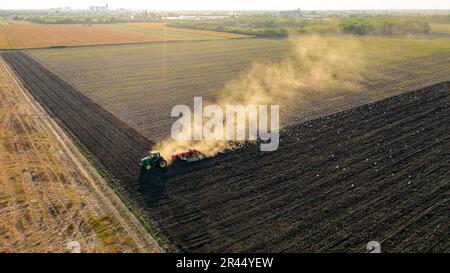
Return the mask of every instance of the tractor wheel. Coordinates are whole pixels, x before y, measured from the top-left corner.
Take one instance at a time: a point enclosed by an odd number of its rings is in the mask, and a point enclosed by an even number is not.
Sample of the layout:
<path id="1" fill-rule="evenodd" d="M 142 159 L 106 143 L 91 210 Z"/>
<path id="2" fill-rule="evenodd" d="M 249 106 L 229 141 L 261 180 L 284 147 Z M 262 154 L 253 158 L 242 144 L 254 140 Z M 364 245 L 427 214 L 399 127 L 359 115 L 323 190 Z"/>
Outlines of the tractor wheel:
<path id="1" fill-rule="evenodd" d="M 152 165 L 146 165 L 145 168 L 147 171 L 150 171 L 152 167 L 150 166 Z"/>
<path id="2" fill-rule="evenodd" d="M 159 163 L 159 167 L 162 168 L 168 167 L 167 166 L 167 161 L 165 160 L 161 160 Z"/>

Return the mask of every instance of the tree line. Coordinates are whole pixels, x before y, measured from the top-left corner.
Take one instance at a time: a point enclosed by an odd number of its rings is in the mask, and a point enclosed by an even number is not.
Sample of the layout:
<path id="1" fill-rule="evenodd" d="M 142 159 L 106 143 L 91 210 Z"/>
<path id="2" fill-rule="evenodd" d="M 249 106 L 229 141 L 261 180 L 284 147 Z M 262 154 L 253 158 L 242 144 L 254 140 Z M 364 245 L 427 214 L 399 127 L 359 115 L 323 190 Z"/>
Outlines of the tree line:
<path id="1" fill-rule="evenodd" d="M 272 37 L 285 37 L 292 33 L 297 34 L 320 33 L 345 33 L 357 35 L 385 35 L 383 36 L 410 34 L 426 34 L 430 32 L 431 28 L 428 22 L 421 18 L 394 18 L 342 18 L 320 19 L 309 20 L 303 19 L 265 18 L 241 18 L 237 19 L 231 18 L 220 20 L 183 20 L 171 22 L 167 25 L 173 27 L 195 29 L 235 33 L 253 36 Z"/>

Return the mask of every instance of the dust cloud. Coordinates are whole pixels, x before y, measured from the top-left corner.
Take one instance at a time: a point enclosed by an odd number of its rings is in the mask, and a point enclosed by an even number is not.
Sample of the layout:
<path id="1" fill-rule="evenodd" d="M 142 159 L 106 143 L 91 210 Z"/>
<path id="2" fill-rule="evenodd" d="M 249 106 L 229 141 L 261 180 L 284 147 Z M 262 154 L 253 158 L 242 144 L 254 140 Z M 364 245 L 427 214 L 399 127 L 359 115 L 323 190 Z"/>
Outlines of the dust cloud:
<path id="1" fill-rule="evenodd" d="M 365 68 L 365 63 L 362 50 L 357 38 L 349 36 L 323 37 L 317 36 L 301 36 L 288 39 L 292 45 L 292 49 L 288 56 L 282 60 L 270 62 L 258 62 L 254 63 L 237 77 L 226 84 L 220 95 L 214 102 L 204 102 L 204 107 L 210 103 L 216 104 L 225 109 L 225 105 L 279 105 L 281 113 L 281 123 L 288 121 L 291 117 L 291 109 L 300 103 L 304 104 L 309 102 L 316 101 L 325 95 L 329 96 L 336 92 L 356 92 L 363 89 L 361 83 Z M 214 156 L 220 152 L 235 147 L 239 142 L 202 140 L 198 141 L 177 141 L 171 137 L 157 144 L 154 148 L 159 151 L 169 162 L 172 154 L 183 152 L 190 149 L 197 149 L 209 157 Z M 226 124 L 224 119 L 224 129 Z"/>

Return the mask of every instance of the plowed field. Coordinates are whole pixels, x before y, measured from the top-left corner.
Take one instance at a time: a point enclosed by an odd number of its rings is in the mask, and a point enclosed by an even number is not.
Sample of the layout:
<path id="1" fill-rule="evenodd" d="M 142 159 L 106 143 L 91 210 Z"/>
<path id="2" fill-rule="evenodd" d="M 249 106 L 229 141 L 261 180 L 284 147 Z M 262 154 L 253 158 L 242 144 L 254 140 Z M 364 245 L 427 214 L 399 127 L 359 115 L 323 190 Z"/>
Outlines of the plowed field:
<path id="1" fill-rule="evenodd" d="M 177 250 L 205 252 L 219 251 L 228 252 L 250 251 L 255 252 L 364 252 L 367 242 L 374 240 L 381 242 L 384 252 L 450 252 L 449 236 L 450 226 L 448 210 L 450 206 L 450 84 L 446 82 L 405 94 L 286 128 L 282 133 L 280 149 L 273 153 L 261 153 L 256 144 L 184 167 L 169 168 L 164 174 L 140 175 L 138 160 L 153 143 L 90 100 L 60 78 L 23 53 L 6 53 L 4 57 L 20 77 L 28 90 L 46 109 L 92 153 L 117 180 L 117 185 L 128 198 L 145 212 L 145 217 L 153 222 L 160 233 L 164 234 Z"/>

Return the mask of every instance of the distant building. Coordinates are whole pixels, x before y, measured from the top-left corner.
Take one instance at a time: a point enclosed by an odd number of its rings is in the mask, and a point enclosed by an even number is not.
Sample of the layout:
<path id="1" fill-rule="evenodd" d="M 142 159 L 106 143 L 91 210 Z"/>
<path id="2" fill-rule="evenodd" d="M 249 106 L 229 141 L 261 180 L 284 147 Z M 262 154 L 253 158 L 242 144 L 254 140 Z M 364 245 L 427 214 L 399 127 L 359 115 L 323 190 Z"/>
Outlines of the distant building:
<path id="1" fill-rule="evenodd" d="M 52 11 L 58 11 L 56 12 L 61 11 L 71 11 L 71 7 L 59 7 L 50 9 Z"/>
<path id="2" fill-rule="evenodd" d="M 301 17 L 302 14 L 300 9 L 296 9 L 298 10 L 281 11 L 279 12 L 281 13 L 279 13 L 281 17 L 286 18 L 297 18 Z"/>
<path id="3" fill-rule="evenodd" d="M 89 9 L 90 12 L 96 13 L 100 12 L 104 12 L 108 11 L 108 4 L 104 5 L 106 6 L 90 6 Z"/>

